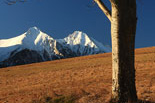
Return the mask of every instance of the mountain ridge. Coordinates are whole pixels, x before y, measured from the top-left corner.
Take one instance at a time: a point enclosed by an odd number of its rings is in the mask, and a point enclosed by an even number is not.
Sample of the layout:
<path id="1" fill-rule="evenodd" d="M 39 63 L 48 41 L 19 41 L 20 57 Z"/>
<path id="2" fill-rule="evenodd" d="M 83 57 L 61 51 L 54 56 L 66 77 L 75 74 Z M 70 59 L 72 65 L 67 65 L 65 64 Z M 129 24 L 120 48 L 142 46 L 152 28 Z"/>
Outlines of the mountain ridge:
<path id="1" fill-rule="evenodd" d="M 71 34 L 63 39 L 55 39 L 53 38 L 36 27 L 32 27 L 28 29 L 28 31 L 21 35 L 8 39 L 4 39 L 0 40 L 0 53 L 1 51 L 0 58 L 0 67 L 5 67 L 14 65 L 19 64 L 24 64 L 31 63 L 31 61 L 32 59 L 32 63 L 36 61 L 37 62 L 53 60 L 57 59 L 73 57 L 87 55 L 102 53 L 108 52 L 112 51 L 110 50 L 112 49 L 105 46 L 101 43 L 92 38 L 89 38 L 87 34 L 80 31 L 76 31 Z M 39 59 L 34 59 L 33 61 L 32 57 L 34 58 L 41 58 L 38 60 Z M 29 60 L 27 60 L 28 58 L 27 57 L 32 58 Z M 25 56 L 26 54 L 27 56 L 26 58 Z M 31 57 L 28 56 L 31 55 Z M 22 52 L 24 53 L 19 53 Z M 19 59 L 20 57 L 20 61 Z"/>

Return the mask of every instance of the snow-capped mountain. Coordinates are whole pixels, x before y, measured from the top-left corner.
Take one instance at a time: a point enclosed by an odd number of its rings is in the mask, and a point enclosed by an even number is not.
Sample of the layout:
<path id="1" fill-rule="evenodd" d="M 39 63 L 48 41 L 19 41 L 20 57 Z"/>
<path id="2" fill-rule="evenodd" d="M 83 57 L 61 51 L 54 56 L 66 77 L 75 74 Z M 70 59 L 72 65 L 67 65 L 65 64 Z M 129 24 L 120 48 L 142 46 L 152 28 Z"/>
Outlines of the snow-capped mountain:
<path id="1" fill-rule="evenodd" d="M 88 37 L 88 35 L 80 31 L 77 31 L 73 32 L 73 34 L 71 34 L 67 37 L 63 39 L 59 40 L 56 40 L 60 43 L 62 43 L 68 45 L 68 46 L 72 51 L 76 53 L 77 56 L 87 55 L 91 54 L 95 54 L 103 52 L 109 52 L 111 51 L 110 48 L 105 47 L 102 43 L 97 42 L 95 39 L 91 38 Z"/>
<path id="2" fill-rule="evenodd" d="M 105 46 L 101 43 L 92 38 L 90 39 L 87 34 L 84 33 L 80 31 L 76 31 L 72 34 L 71 34 L 67 37 L 63 39 L 54 39 L 45 33 L 44 33 L 37 28 L 38 27 L 33 27 L 28 30 L 28 31 L 21 35 L 13 38 L 8 39 L 4 39 L 0 40 L 0 67 L 5 67 L 15 65 L 26 64 L 30 63 L 39 62 L 64 58 L 79 56 L 86 55 L 95 54 L 99 53 L 110 52 L 111 50 L 111 48 Z"/>

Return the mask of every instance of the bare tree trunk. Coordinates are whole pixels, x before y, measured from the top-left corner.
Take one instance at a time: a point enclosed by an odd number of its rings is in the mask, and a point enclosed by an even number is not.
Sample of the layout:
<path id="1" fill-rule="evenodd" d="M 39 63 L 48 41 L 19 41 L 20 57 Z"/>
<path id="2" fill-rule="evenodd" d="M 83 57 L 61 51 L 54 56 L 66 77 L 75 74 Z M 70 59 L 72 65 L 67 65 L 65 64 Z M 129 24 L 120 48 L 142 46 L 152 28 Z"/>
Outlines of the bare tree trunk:
<path id="1" fill-rule="evenodd" d="M 112 78 L 112 101 L 115 103 L 136 103 L 137 101 L 137 97 L 135 83 L 135 76 L 134 57 L 135 38 L 136 30 L 137 19 L 136 16 L 136 0 L 111 0 L 112 8 L 111 28 L 112 46 L 112 67 L 113 71 Z"/>
<path id="2" fill-rule="evenodd" d="M 135 83 L 135 76 L 134 57 L 135 38 L 136 30 L 137 19 L 136 16 L 136 0 L 108 0 L 111 2 L 112 10 L 112 15 L 110 11 L 107 7 L 106 7 L 102 1 L 103 0 L 94 0 L 98 5 L 103 12 L 104 12 L 107 17 L 111 22 L 111 27 L 112 47 L 112 67 L 113 71 L 112 78 L 112 102 L 117 103 L 136 103 L 137 101 L 137 97 Z"/>

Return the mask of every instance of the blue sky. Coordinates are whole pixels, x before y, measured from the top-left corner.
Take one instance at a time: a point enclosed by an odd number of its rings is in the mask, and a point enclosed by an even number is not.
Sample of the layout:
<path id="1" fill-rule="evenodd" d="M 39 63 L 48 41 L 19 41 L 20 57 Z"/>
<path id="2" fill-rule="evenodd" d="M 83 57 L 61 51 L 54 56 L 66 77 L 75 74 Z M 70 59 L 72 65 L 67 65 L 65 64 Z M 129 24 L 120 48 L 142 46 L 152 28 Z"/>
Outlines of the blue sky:
<path id="1" fill-rule="evenodd" d="M 105 44 L 107 44 L 111 45 L 110 23 L 103 13 L 102 12 L 97 6 L 98 5 L 92 6 L 92 0 L 37 0 L 28 0 L 27 2 L 23 3 L 17 3 L 13 5 L 10 6 L 5 4 L 1 0 L 0 5 L 0 39 L 4 39 L 14 37 L 19 35 L 25 32 L 31 27 L 36 26 L 41 29 L 41 30 L 54 38 L 58 39 L 59 38 L 63 38 L 67 36 L 76 30 L 82 31 L 88 34 L 89 37 L 92 37 L 101 42 Z M 155 46 L 155 32 L 154 34 L 155 26 L 155 8 L 154 3 L 155 5 L 155 0 L 137 0 L 137 6 L 138 22 L 137 26 L 136 43 L 136 48 Z M 110 6 L 110 2 L 109 4 L 108 0 L 104 0 L 106 4 L 109 8 Z"/>

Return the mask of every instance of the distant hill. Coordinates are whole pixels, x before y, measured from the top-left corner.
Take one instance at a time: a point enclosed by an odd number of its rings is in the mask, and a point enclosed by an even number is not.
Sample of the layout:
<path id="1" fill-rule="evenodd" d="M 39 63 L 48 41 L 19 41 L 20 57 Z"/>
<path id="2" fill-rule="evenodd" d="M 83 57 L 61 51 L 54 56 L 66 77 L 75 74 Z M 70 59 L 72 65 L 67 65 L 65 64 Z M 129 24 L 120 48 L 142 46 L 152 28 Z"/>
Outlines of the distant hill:
<path id="1" fill-rule="evenodd" d="M 80 31 L 76 31 L 71 34 L 67 37 L 63 39 L 54 39 L 48 35 L 39 30 L 37 27 L 33 27 L 23 34 L 13 38 L 7 39 L 1 39 L 0 42 L 0 67 L 4 67 L 17 65 L 33 63 L 38 62 L 54 60 L 63 58 L 67 58 L 81 56 L 95 54 L 109 52 L 111 51 L 111 48 L 108 46 L 104 45 L 101 43 L 92 38 L 89 38 L 88 35 Z"/>

